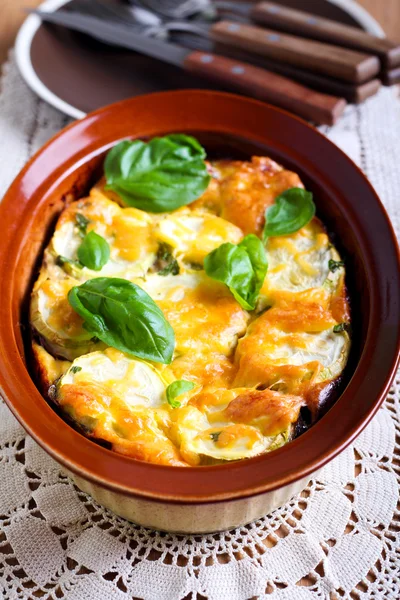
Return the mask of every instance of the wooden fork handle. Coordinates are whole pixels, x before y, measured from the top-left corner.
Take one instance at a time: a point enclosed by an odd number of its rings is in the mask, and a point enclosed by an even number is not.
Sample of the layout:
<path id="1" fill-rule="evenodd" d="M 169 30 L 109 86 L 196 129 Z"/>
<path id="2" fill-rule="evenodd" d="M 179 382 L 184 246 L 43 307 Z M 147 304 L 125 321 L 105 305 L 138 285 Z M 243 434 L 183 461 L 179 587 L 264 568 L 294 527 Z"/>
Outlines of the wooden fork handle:
<path id="1" fill-rule="evenodd" d="M 309 13 L 269 1 L 255 3 L 251 10 L 250 16 L 253 21 L 285 32 L 312 39 L 320 40 L 324 42 L 358 50 L 371 54 L 377 54 L 381 59 L 384 67 L 389 68 L 400 66 L 400 44 L 384 38 L 379 38 L 360 29 Z"/>
<path id="2" fill-rule="evenodd" d="M 289 79 L 258 67 L 213 54 L 196 51 L 191 53 L 186 57 L 184 65 L 186 70 L 223 84 L 223 86 L 268 102 L 298 115 L 317 124 L 334 124 L 343 111 L 347 102 L 342 98 L 319 93 Z"/>
<path id="3" fill-rule="evenodd" d="M 251 25 L 227 21 L 221 21 L 211 26 L 209 35 L 214 41 L 232 45 L 241 49 L 315 72 L 320 73 L 353 83 L 362 83 L 376 76 L 380 69 L 380 63 L 377 57 L 353 50 L 302 38 Z"/>

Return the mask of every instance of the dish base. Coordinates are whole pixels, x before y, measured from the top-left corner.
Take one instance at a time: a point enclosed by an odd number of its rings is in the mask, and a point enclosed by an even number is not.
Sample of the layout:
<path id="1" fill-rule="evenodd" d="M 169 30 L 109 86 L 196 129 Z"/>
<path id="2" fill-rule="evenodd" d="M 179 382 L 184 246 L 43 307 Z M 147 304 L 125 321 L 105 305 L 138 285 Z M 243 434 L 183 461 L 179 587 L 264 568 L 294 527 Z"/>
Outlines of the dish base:
<path id="1" fill-rule="evenodd" d="M 124 495 L 101 487 L 71 472 L 63 467 L 63 472 L 71 478 L 79 489 L 93 497 L 98 503 L 120 516 L 139 525 L 156 530 L 180 534 L 199 534 L 214 533 L 240 527 L 266 515 L 283 505 L 294 496 L 301 492 L 308 484 L 310 476 L 304 478 L 279 489 L 252 497 L 228 502 L 218 502 L 203 504 L 168 504 L 142 498 Z M 313 475 L 314 478 L 321 470 L 317 470 Z"/>

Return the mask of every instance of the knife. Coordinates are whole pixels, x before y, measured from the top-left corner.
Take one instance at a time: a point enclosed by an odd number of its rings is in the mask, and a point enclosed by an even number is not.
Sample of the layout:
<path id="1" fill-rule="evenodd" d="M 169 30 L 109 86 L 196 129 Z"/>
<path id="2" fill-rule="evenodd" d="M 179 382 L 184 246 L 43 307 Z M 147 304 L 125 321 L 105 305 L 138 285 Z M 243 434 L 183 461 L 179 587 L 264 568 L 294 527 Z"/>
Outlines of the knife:
<path id="1" fill-rule="evenodd" d="M 35 10 L 31 11 L 44 21 L 66 27 L 89 35 L 105 43 L 126 48 L 179 67 L 189 72 L 217 82 L 230 89 L 266 101 L 283 108 L 317 124 L 333 125 L 343 112 L 346 102 L 343 98 L 319 93 L 291 80 L 261 68 L 212 53 L 197 51 L 192 51 L 176 45 L 134 33 L 126 25 L 106 22 L 93 16 L 73 13 L 63 10 L 52 12 Z"/>

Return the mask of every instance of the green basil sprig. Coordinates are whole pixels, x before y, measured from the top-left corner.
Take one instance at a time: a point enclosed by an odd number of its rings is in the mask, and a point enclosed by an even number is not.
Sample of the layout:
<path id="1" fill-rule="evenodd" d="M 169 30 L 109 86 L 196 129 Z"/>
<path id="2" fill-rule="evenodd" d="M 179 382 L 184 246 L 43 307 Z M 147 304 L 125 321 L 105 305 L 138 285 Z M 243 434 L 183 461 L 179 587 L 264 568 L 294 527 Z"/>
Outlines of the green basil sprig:
<path id="1" fill-rule="evenodd" d="M 140 140 L 120 142 L 109 151 L 105 159 L 104 168 L 107 183 L 106 188 L 112 190 L 118 194 L 128 206 L 132 206 L 145 211 L 156 213 L 171 211 L 191 202 L 200 196 L 207 188 L 210 178 L 204 161 L 206 154 L 204 149 L 195 138 L 180 133 L 159 138 L 154 138 L 147 143 Z"/>
<path id="2" fill-rule="evenodd" d="M 313 199 L 312 193 L 300 188 L 292 188 L 285 191 L 276 198 L 274 204 L 267 208 L 265 215 L 266 222 L 263 233 L 264 242 L 269 237 L 285 235 L 291 234 L 296 232 L 307 224 L 314 217 L 316 208 Z"/>
<path id="3" fill-rule="evenodd" d="M 84 238 L 77 251 L 77 255 L 80 263 L 91 270 L 100 271 L 102 268 L 108 261 L 110 257 L 110 248 L 108 243 L 104 238 L 93 231 L 90 231 Z"/>
<path id="4" fill-rule="evenodd" d="M 172 408 L 177 408 L 181 406 L 180 402 L 176 400 L 177 397 L 191 390 L 195 387 L 195 384 L 192 382 L 184 380 L 177 380 L 172 383 L 166 388 L 166 394 L 168 402 Z"/>
<path id="5" fill-rule="evenodd" d="M 71 306 L 84 320 L 83 327 L 106 344 L 122 351 L 140 358 L 162 363 L 169 364 L 172 359 L 175 343 L 174 331 L 162 312 L 149 295 L 139 286 L 124 279 L 116 278 L 99 277 L 90 280 L 79 286 L 72 287 L 68 295 L 68 299 Z"/>
<path id="6" fill-rule="evenodd" d="M 62 255 L 58 255 L 55 260 L 56 265 L 61 267 L 66 272 L 73 277 L 79 278 L 81 274 L 82 266 L 80 262 L 63 256 Z"/>
<path id="7" fill-rule="evenodd" d="M 86 235 L 87 231 L 87 227 L 90 222 L 90 220 L 84 215 L 80 213 L 76 213 L 76 218 L 75 216 L 76 222 L 76 227 L 77 225 L 79 235 L 83 238 Z"/>
<path id="8" fill-rule="evenodd" d="M 328 262 L 328 267 L 331 272 L 334 272 L 340 268 L 345 266 L 345 262 L 343 261 L 338 261 L 331 259 Z"/>
<path id="9" fill-rule="evenodd" d="M 344 322 L 338 324 L 333 327 L 333 332 L 336 333 L 340 333 L 347 330 L 348 326 L 348 323 Z"/>
<path id="10" fill-rule="evenodd" d="M 267 257 L 261 240 L 255 234 L 249 234 L 237 245 L 228 242 L 221 245 L 206 256 L 204 260 L 204 269 L 208 276 L 227 285 L 235 298 L 244 309 L 249 310 L 254 309 L 261 288 L 263 284 L 268 267 Z"/>
<path id="11" fill-rule="evenodd" d="M 174 257 L 171 252 L 171 248 L 168 244 L 162 243 L 159 246 L 156 259 L 155 266 L 158 270 L 157 271 L 158 275 L 162 276 L 173 275 L 178 275 L 180 271 L 179 263 L 177 261 Z"/>

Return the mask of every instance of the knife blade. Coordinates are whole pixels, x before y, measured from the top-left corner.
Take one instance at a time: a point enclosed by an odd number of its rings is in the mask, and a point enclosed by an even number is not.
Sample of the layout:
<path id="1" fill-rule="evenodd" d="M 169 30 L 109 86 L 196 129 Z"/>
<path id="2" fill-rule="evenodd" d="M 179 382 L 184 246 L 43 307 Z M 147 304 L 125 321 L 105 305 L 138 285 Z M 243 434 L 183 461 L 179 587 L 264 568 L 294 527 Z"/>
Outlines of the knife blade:
<path id="1" fill-rule="evenodd" d="M 319 93 L 291 80 L 261 68 L 212 53 L 189 50 L 173 44 L 134 33 L 124 24 L 105 22 L 97 17 L 60 10 L 53 12 L 34 10 L 30 12 L 37 15 L 44 21 L 69 28 L 91 36 L 105 43 L 126 48 L 179 67 L 187 71 L 222 84 L 224 89 L 228 88 L 260 99 L 290 111 L 317 124 L 334 124 L 343 112 L 346 102 L 343 98 Z"/>
<path id="2" fill-rule="evenodd" d="M 167 44 L 157 39 L 134 33 L 129 26 L 122 24 L 108 22 L 95 16 L 63 10 L 50 12 L 37 9 L 29 12 L 38 16 L 44 21 L 70 28 L 89 35 L 112 45 L 116 45 L 140 52 L 149 56 L 181 67 L 188 53 L 185 49 L 173 44 Z"/>

